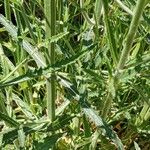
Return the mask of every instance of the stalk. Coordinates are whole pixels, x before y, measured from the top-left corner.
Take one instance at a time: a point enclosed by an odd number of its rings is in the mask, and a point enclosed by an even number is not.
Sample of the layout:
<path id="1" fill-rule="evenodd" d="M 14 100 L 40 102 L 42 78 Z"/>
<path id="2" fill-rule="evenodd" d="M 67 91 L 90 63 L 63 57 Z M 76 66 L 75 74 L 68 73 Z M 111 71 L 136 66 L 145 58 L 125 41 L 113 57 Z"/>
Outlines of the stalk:
<path id="1" fill-rule="evenodd" d="M 115 97 L 115 94 L 113 94 L 112 89 L 115 91 L 117 90 L 117 83 L 119 79 L 119 71 L 123 69 L 128 58 L 129 53 L 132 47 L 133 42 L 135 35 L 137 31 L 141 16 L 142 16 L 142 13 L 146 4 L 147 0 L 138 0 L 135 8 L 134 13 L 129 29 L 128 33 L 124 41 L 123 42 L 123 48 L 120 59 L 119 60 L 116 70 L 115 76 L 110 80 L 109 79 L 108 91 L 108 95 L 104 104 L 102 112 L 102 116 L 105 120 L 107 116 L 111 107 L 113 98 Z M 114 81 L 113 86 L 112 88 L 112 83 L 111 80 Z M 107 4 L 104 2 L 103 0 L 104 4 Z"/>
<path id="2" fill-rule="evenodd" d="M 11 20 L 11 16 L 10 7 L 10 0 L 4 0 L 5 14 L 6 18 L 9 20 Z"/>
<path id="3" fill-rule="evenodd" d="M 12 110 L 11 106 L 12 96 L 12 88 L 11 87 L 7 87 L 9 88 L 5 88 L 7 89 L 6 92 L 7 106 L 7 112 L 9 116 L 12 116 Z M 10 4 L 10 0 L 4 0 L 5 14 L 6 18 L 10 21 L 11 21 L 11 15 Z M 7 70 L 6 68 L 6 76 L 8 74 L 9 70 L 9 69 L 6 65 Z M 12 40 L 10 39 L 11 44 L 12 42 Z"/>
<path id="4" fill-rule="evenodd" d="M 129 53 L 131 49 L 135 35 L 137 31 L 140 20 L 141 17 L 146 3 L 148 1 L 146 0 L 138 0 L 135 8 L 134 13 L 129 29 L 128 33 L 125 40 L 123 44 L 123 48 L 120 59 L 118 65 L 117 69 L 118 71 L 123 69 L 128 58 Z"/>
<path id="5" fill-rule="evenodd" d="M 46 20 L 46 40 L 47 40 L 51 37 L 55 35 L 56 29 L 55 30 L 56 22 L 56 1 L 54 0 L 46 0 L 44 1 L 44 5 Z M 47 111 L 48 117 L 52 123 L 53 120 L 54 122 L 55 116 L 55 104 L 56 92 L 55 88 L 54 73 L 52 73 L 50 78 L 51 79 L 47 80 Z M 53 43 L 49 43 L 48 46 L 48 50 L 46 56 L 47 54 L 48 58 L 47 62 L 51 65 L 55 63 L 55 44 Z"/>

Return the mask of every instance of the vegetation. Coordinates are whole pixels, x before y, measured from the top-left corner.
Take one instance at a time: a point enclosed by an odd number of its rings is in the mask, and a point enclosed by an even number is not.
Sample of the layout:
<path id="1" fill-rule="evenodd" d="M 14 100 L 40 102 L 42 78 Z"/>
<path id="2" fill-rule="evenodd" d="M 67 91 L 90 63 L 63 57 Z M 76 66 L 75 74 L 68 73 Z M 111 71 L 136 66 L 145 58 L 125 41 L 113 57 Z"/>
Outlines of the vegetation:
<path id="1" fill-rule="evenodd" d="M 62 150 L 117 150 L 149 150 L 150 148 L 150 48 L 150 5 L 149 0 L 48 0 L 0 0 L 0 131 L 0 148 L 5 150 L 9 149 L 26 150 L 46 150 L 53 149 Z"/>

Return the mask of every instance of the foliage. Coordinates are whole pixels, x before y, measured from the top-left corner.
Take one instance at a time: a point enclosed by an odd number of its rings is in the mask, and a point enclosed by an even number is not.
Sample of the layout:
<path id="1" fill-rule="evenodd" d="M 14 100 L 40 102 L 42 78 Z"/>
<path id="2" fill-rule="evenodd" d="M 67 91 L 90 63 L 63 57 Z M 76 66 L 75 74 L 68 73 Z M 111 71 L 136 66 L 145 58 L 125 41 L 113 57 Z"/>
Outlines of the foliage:
<path id="1" fill-rule="evenodd" d="M 64 1 L 56 0 L 50 1 L 54 9 L 49 8 L 46 0 L 24 0 L 20 1 L 12 0 L 0 0 L 0 7 L 2 11 L 0 14 L 0 111 L 0 148 L 5 149 L 46 149 L 70 150 L 75 149 L 96 150 L 117 149 L 121 150 L 126 149 L 141 149 L 146 150 L 150 149 L 149 141 L 150 127 L 150 82 L 149 77 L 150 71 L 150 4 L 148 0 L 116 0 L 112 1 L 108 0 L 62 0 Z M 52 17 L 53 13 L 55 13 L 56 17 Z"/>

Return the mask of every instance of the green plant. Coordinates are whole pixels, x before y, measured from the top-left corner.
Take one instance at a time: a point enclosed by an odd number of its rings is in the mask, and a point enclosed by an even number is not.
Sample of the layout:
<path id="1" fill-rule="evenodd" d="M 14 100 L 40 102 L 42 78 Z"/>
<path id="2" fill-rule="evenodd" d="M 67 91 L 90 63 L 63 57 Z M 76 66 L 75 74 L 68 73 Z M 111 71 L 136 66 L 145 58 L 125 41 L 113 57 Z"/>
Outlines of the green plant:
<path id="1" fill-rule="evenodd" d="M 27 0 L 29 1 L 0 0 L 0 7 L 4 10 L 0 15 L 0 90 L 0 147 L 3 149 L 56 149 L 60 150 L 81 149 L 93 150 L 96 149 L 117 149 L 121 150 L 126 149 L 149 149 L 149 131 L 150 105 L 149 101 L 150 93 L 149 75 L 150 71 L 149 44 L 150 25 L 149 16 L 150 12 L 149 0 L 117 0 L 113 1 L 107 0 L 80 0 L 76 1 L 58 0 Z"/>

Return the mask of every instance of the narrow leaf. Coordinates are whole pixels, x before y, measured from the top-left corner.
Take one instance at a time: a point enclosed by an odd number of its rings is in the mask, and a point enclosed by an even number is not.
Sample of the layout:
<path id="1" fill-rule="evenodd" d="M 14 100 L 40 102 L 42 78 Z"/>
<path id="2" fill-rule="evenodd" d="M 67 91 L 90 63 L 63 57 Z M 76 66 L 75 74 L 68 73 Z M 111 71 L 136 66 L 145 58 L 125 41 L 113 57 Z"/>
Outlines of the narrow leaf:
<path id="1" fill-rule="evenodd" d="M 4 120 L 4 121 L 14 127 L 19 127 L 19 123 L 7 115 L 1 112 L 0 113 L 0 119 Z"/>

